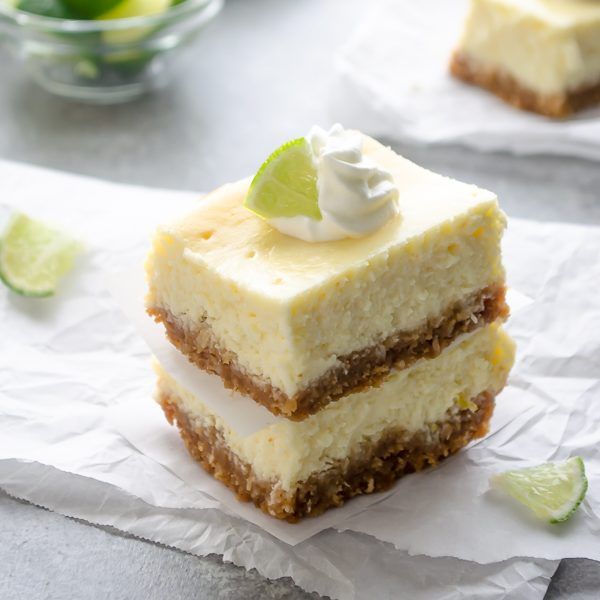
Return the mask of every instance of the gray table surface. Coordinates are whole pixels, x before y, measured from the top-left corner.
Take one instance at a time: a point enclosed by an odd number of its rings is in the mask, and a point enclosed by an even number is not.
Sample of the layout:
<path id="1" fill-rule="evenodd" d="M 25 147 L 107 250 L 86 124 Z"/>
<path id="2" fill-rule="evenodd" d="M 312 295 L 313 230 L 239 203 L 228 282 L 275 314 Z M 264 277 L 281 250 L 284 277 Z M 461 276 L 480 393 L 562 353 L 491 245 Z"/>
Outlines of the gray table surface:
<path id="1" fill-rule="evenodd" d="M 52 97 L 29 82 L 12 59 L 0 51 L 0 157 L 123 182 L 200 191 L 251 173 L 268 153 L 282 141 L 302 133 L 315 123 L 326 125 L 337 120 L 329 94 L 335 84 L 332 54 L 361 19 L 362 0 L 228 0 L 226 8 L 180 65 L 171 87 L 126 106 L 98 107 L 76 104 Z M 224 563 L 217 557 L 200 558 L 56 515 L 0 493 L 0 599 L 112 598 L 116 599 L 277 598 L 299 599 L 313 597 L 286 581 L 269 582 L 257 574 Z M 389 143 L 406 156 L 437 171 L 496 190 L 508 215 L 600 225 L 600 165 L 581 160 L 539 156 L 524 159 L 502 154 L 479 154 L 454 147 L 421 149 L 390 138 Z M 600 598 L 600 565 L 590 560 L 563 560 L 545 598 Z"/>

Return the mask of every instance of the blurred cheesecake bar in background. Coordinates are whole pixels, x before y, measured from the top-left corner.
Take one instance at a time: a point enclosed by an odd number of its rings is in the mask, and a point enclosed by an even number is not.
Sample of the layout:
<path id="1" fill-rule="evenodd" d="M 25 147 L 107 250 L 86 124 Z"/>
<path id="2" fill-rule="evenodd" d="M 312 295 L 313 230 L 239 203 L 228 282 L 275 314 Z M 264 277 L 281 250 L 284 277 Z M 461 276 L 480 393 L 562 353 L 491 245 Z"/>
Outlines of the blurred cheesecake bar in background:
<path id="1" fill-rule="evenodd" d="M 245 180 L 222 187 L 206 197 L 190 215 L 158 229 L 147 265 L 147 312 L 164 325 L 169 339 L 193 364 L 221 378 L 224 386 L 235 389 L 280 417 L 277 423 L 244 438 L 158 366 L 158 399 L 171 423 L 175 421 L 192 456 L 244 499 L 251 500 L 270 515 L 291 521 L 320 513 L 358 494 L 385 489 L 401 475 L 431 466 L 486 432 L 497 394 L 503 387 L 514 358 L 514 346 L 500 326 L 508 314 L 500 246 L 505 220 L 493 193 L 428 172 L 361 133 L 333 128 L 330 132 L 318 131 L 283 147 L 264 164 L 254 181 Z M 302 196 L 293 181 L 309 196 L 314 175 L 319 203 L 302 214 L 289 215 L 289 207 Z M 276 212 L 255 214 L 248 207 Z M 305 216 L 318 209 L 320 218 Z M 306 172 L 293 173 L 302 163 Z"/>
<path id="2" fill-rule="evenodd" d="M 460 40 L 451 60 L 450 70 L 455 77 L 487 89 L 514 106 L 551 117 L 564 117 L 578 110 L 600 103 L 600 3 L 596 0 L 471 0 L 470 8 Z"/>

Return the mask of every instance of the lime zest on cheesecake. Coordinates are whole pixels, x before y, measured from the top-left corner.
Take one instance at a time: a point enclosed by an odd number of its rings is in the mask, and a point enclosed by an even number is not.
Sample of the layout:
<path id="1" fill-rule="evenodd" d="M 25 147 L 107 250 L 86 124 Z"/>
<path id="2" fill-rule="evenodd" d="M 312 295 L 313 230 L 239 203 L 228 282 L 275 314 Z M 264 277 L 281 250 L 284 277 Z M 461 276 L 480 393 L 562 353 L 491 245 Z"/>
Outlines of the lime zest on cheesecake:
<path id="1" fill-rule="evenodd" d="M 284 217 L 304 216 L 320 221 L 322 217 L 318 204 L 317 171 L 312 159 L 310 148 L 307 139 L 303 137 L 287 142 L 274 151 L 261 166 L 253 179 L 248 193 L 244 202 L 244 206 L 265 219 Z"/>
<path id="2" fill-rule="evenodd" d="M 16 293 L 24 296 L 39 297 L 46 297 L 54 294 L 59 280 L 72 268 L 75 258 L 81 249 L 80 243 L 63 233 L 21 213 L 16 213 L 11 219 L 0 241 L 0 280 Z"/>
<path id="3" fill-rule="evenodd" d="M 550 523 L 558 523 L 566 521 L 571 517 L 584 498 L 588 487 L 584 464 L 582 458 L 577 456 L 559 463 L 546 463 L 532 467 L 508 471 L 494 475 L 490 480 L 492 486 L 501 489 L 534 512 L 537 517 Z"/>

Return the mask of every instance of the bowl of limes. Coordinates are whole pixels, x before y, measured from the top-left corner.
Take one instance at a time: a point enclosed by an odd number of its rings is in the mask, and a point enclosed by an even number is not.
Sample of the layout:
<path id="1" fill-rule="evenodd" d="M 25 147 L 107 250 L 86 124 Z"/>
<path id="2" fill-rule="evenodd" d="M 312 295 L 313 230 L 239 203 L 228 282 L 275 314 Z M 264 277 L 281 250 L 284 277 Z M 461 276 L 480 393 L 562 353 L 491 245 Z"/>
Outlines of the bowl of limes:
<path id="1" fill-rule="evenodd" d="M 35 81 L 54 94 L 82 101 L 107 104 L 126 101 L 163 85 L 168 79 L 171 64 L 178 51 L 194 40 L 205 25 L 214 18 L 221 8 L 224 0 L 0 0 L 0 43 L 9 47 L 24 64 Z"/>

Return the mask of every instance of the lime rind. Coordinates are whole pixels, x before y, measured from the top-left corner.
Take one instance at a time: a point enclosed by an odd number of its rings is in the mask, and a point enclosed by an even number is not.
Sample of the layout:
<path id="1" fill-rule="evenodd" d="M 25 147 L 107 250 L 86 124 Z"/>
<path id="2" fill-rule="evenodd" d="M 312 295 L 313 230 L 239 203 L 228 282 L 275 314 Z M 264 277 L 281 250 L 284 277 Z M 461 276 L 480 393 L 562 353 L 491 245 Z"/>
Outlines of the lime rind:
<path id="1" fill-rule="evenodd" d="M 61 19 L 68 19 L 77 18 L 75 14 L 62 2 L 58 0 L 10 0 L 9 5 L 21 11 L 45 17 Z"/>
<path id="2" fill-rule="evenodd" d="M 564 522 L 570 519 L 583 500 L 588 488 L 588 482 L 585 472 L 585 467 L 582 458 L 577 456 L 560 463 L 548 463 L 523 469 L 507 471 L 493 476 L 491 481 L 493 485 L 501 489 L 530 509 L 541 519 L 554 524 Z"/>
<path id="3" fill-rule="evenodd" d="M 148 16 L 162 13 L 171 7 L 171 0 L 122 0 L 115 4 L 108 10 L 97 15 L 95 18 L 99 20 L 109 20 L 143 16 Z"/>
<path id="4" fill-rule="evenodd" d="M 318 203 L 317 172 L 309 145 L 305 137 L 301 137 L 290 141 L 277 148 L 263 163 L 252 180 L 249 191 L 244 202 L 246 207 L 260 216 L 266 219 L 285 217 L 305 216 L 320 221 L 322 217 Z"/>
<path id="5" fill-rule="evenodd" d="M 26 12 L 43 16 L 66 19 L 85 20 L 100 20 L 135 17 L 161 13 L 171 7 L 181 3 L 186 0 L 0 0 L 13 7 Z"/>
<path id="6" fill-rule="evenodd" d="M 13 291 L 19 295 L 31 297 L 47 297 L 54 294 L 59 280 L 73 267 L 75 258 L 81 249 L 81 244 L 63 233 L 23 214 L 19 213 L 12 217 L 0 241 L 0 280 Z"/>
<path id="7" fill-rule="evenodd" d="M 124 19 L 132 17 L 149 16 L 163 13 L 171 7 L 171 0 L 123 0 L 111 9 L 95 17 L 98 20 L 107 20 Z M 153 31 L 153 26 L 140 26 L 123 29 L 102 31 L 102 39 L 107 45 L 114 46 L 125 46 L 137 43 Z"/>
<path id="8" fill-rule="evenodd" d="M 62 4 L 74 15 L 79 19 L 95 19 L 100 15 L 113 9 L 120 4 L 122 0 L 62 0 Z"/>

